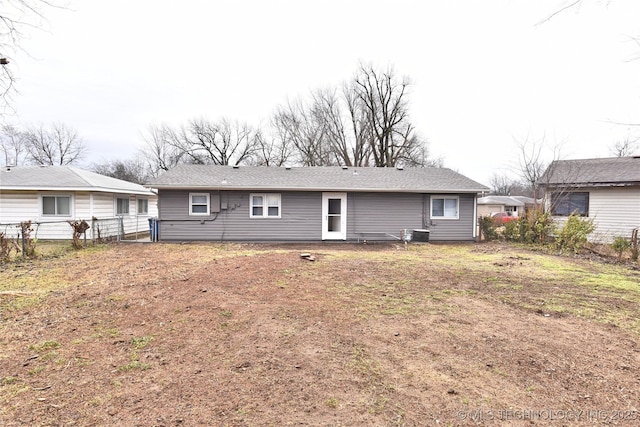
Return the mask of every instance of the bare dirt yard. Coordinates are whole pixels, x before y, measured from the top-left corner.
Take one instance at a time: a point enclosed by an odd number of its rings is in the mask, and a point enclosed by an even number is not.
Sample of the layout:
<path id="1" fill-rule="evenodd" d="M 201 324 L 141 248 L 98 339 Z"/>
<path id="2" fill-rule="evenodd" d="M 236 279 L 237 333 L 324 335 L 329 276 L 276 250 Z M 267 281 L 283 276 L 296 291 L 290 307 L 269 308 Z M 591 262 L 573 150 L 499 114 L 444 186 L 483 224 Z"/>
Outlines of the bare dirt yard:
<path id="1" fill-rule="evenodd" d="M 0 424 L 4 426 L 275 426 L 298 425 L 328 426 L 515 425 L 640 425 L 640 271 L 589 259 L 554 256 L 506 244 L 424 244 L 322 245 L 150 244 L 122 243 L 65 253 L 54 257 L 4 265 L 0 270 Z M 312 254 L 314 262 L 300 257 L 303 252 Z"/>

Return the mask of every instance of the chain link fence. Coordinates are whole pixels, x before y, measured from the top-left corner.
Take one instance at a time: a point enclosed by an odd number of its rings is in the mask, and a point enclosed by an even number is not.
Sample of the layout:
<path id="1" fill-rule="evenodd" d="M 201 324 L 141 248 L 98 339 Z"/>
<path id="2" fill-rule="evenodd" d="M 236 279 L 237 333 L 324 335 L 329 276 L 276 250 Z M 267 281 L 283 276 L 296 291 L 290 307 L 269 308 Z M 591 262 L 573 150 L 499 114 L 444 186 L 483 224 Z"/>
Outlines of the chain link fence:
<path id="1" fill-rule="evenodd" d="M 83 235 L 84 240 L 93 242 L 131 240 L 135 241 L 144 240 L 149 240 L 149 217 L 127 217 L 119 216 L 108 218 L 96 218 L 85 220 L 90 227 Z M 66 220 L 64 221 L 31 221 L 29 237 L 33 239 L 44 240 L 73 240 L 73 229 Z M 3 233 L 5 239 L 22 239 L 22 223 L 0 223 L 0 233 Z"/>

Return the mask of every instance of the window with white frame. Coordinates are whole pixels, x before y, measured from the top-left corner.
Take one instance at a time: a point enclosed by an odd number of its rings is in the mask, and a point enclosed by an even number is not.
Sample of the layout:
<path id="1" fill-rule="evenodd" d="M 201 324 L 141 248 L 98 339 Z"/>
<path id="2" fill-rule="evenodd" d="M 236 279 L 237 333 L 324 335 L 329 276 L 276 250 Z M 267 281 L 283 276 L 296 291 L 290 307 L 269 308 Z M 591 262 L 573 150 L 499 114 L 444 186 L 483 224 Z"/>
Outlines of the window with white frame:
<path id="1" fill-rule="evenodd" d="M 129 213 L 129 198 L 122 198 L 118 197 L 117 199 L 116 197 L 116 215 L 128 215 Z"/>
<path id="2" fill-rule="evenodd" d="M 431 219 L 459 219 L 459 198 L 456 196 L 431 196 Z"/>
<path id="3" fill-rule="evenodd" d="M 209 215 L 210 209 L 210 193 L 189 193 L 189 215 Z"/>
<path id="4" fill-rule="evenodd" d="M 62 216 L 67 217 L 71 216 L 71 195 L 52 195 L 50 196 L 42 196 L 42 216 Z"/>
<path id="5" fill-rule="evenodd" d="M 273 193 L 266 193 L 264 194 L 250 194 L 250 218 L 281 218 L 281 195 Z"/>
<path id="6" fill-rule="evenodd" d="M 137 214 L 140 215 L 147 215 L 148 213 L 148 199 L 142 198 L 138 198 L 137 201 Z"/>

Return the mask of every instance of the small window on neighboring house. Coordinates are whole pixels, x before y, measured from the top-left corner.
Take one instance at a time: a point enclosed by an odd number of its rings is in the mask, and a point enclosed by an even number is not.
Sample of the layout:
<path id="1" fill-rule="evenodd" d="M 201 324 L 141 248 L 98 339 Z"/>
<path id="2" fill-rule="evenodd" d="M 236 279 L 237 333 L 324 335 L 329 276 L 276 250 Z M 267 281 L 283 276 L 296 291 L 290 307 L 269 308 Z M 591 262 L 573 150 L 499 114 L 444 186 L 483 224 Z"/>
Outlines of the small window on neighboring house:
<path id="1" fill-rule="evenodd" d="M 128 215 L 129 213 L 129 198 L 117 198 L 116 201 L 116 215 Z"/>
<path id="2" fill-rule="evenodd" d="M 147 215 L 148 213 L 148 199 L 144 199 L 140 198 L 141 199 L 137 199 L 137 214 L 140 215 Z"/>
<path id="3" fill-rule="evenodd" d="M 42 212 L 43 216 L 67 216 L 67 217 L 71 215 L 71 197 L 67 195 L 57 195 L 55 196 L 42 196 Z"/>
<path id="4" fill-rule="evenodd" d="M 189 215 L 209 215 L 210 209 L 210 193 L 190 193 L 189 196 L 190 206 Z"/>
<path id="5" fill-rule="evenodd" d="M 281 195 L 279 194 L 265 193 L 267 194 L 250 194 L 250 218 L 281 218 Z"/>
<path id="6" fill-rule="evenodd" d="M 458 207 L 459 203 L 459 198 L 454 196 L 443 197 L 437 196 L 431 196 L 431 218 L 436 219 L 459 219 Z"/>
<path id="7" fill-rule="evenodd" d="M 553 193 L 551 200 L 551 208 L 553 216 L 568 216 L 572 214 L 583 216 L 588 216 L 589 212 L 589 192 L 572 192 L 570 193 Z"/>

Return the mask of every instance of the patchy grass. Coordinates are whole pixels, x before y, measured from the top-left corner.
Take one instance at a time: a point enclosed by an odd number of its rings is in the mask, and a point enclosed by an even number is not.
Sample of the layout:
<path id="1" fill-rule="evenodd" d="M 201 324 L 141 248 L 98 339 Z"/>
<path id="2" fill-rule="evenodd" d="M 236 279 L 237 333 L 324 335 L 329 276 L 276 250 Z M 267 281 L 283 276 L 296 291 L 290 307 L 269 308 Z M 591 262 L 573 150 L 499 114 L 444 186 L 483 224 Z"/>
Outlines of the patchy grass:
<path id="1" fill-rule="evenodd" d="M 320 425 L 465 425 L 469 420 L 460 416 L 482 408 L 494 411 L 567 409 L 635 410 L 640 397 L 635 376 L 628 373 L 639 371 L 640 297 L 638 272 L 622 266 L 603 264 L 586 259 L 560 257 L 508 244 L 341 245 L 137 244 L 129 243 L 64 253 L 54 257 L 4 266 L 0 270 L 0 386 L 0 425 L 27 425 L 290 425 L 310 422 Z M 300 252 L 311 252 L 317 261 L 300 260 Z M 508 419 L 511 424 L 529 420 Z"/>

